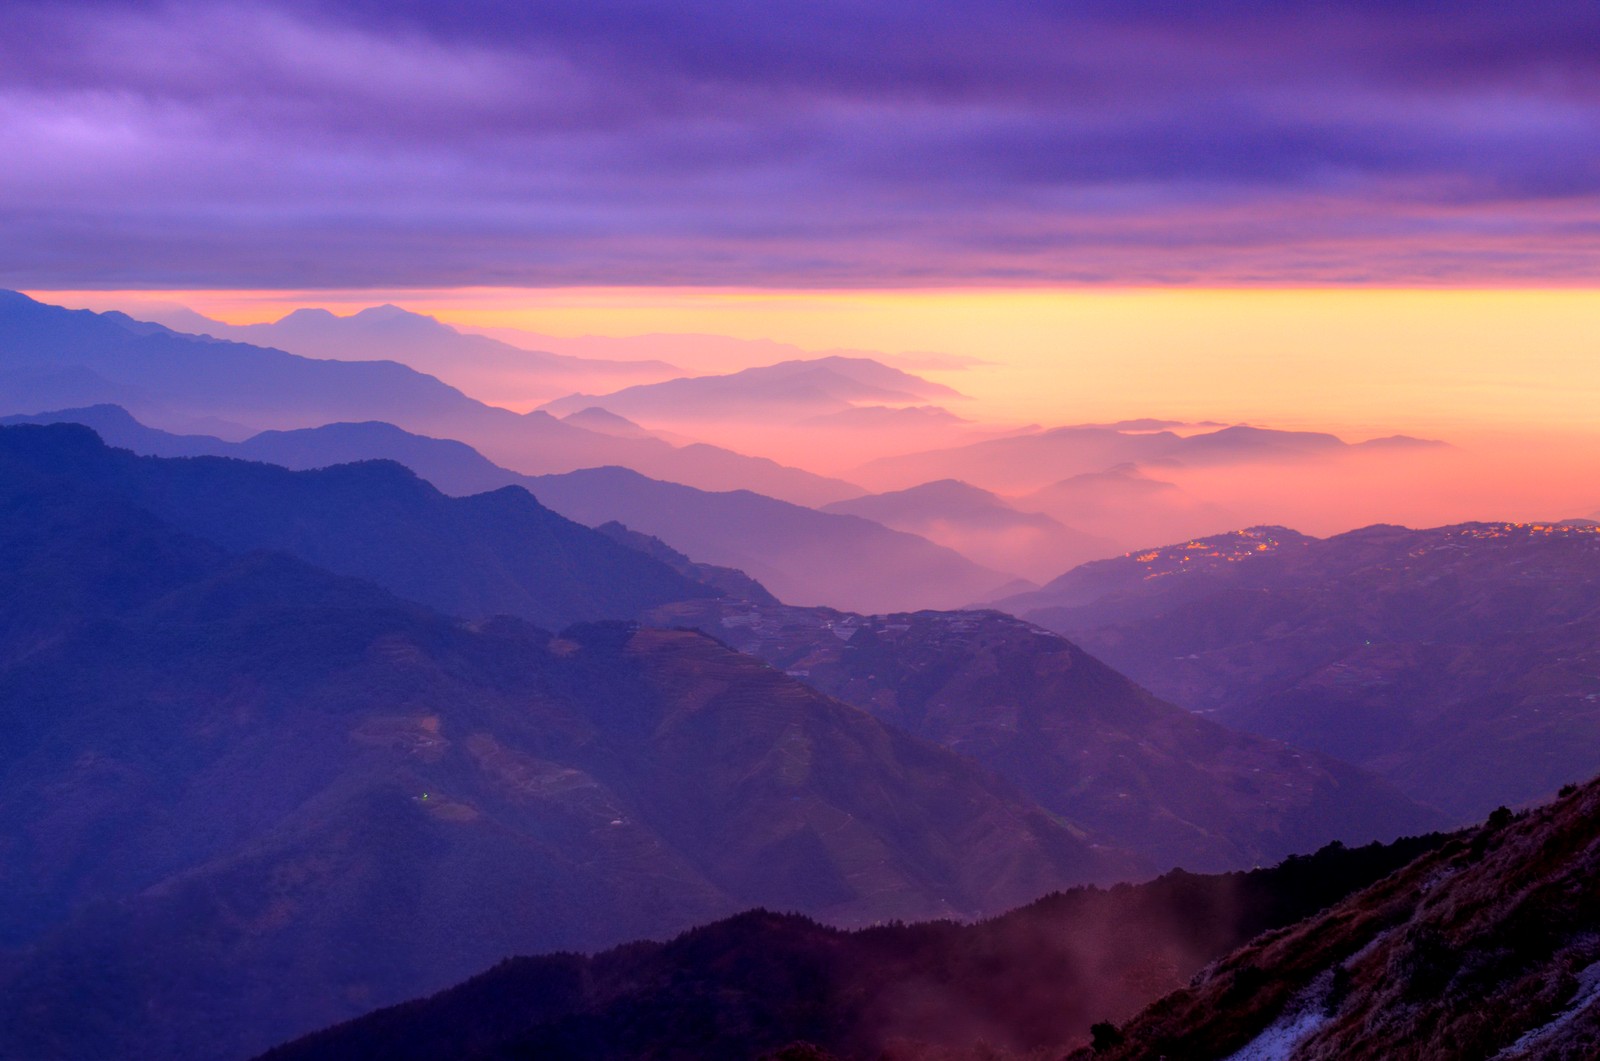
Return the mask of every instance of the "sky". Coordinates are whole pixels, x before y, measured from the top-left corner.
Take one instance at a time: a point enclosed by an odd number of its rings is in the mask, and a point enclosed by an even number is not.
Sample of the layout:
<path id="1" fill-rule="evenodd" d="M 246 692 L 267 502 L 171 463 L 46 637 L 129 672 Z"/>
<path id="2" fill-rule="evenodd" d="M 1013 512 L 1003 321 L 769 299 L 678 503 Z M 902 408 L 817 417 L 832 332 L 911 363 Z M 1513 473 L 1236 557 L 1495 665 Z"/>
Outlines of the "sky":
<path id="1" fill-rule="evenodd" d="M 673 285 L 827 288 L 1050 284 L 1486 286 L 1594 284 L 1600 267 L 1600 8 L 1590 0 L 1354 0 L 1345 3 L 953 0 L 466 0 L 267 0 L 259 3 L 9 0 L 0 16 L 0 131 L 9 153 L 0 181 L 0 242 L 9 249 L 0 280 L 20 288 L 352 288 Z"/>
<path id="2" fill-rule="evenodd" d="M 831 347 L 947 352 L 992 362 L 961 377 L 994 416 L 1037 420 L 1055 409 L 1110 415 L 1185 415 L 1416 430 L 1462 426 L 1582 430 L 1600 386 L 1593 339 L 1600 328 L 1600 7 L 1591 0 L 1351 0 L 1345 3 L 955 0 L 571 0 L 160 2 L 11 0 L 0 10 L 1 284 L 37 293 L 135 291 L 249 321 L 295 305 L 395 301 L 465 324 L 514 324 L 562 334 L 702 330 Z"/>

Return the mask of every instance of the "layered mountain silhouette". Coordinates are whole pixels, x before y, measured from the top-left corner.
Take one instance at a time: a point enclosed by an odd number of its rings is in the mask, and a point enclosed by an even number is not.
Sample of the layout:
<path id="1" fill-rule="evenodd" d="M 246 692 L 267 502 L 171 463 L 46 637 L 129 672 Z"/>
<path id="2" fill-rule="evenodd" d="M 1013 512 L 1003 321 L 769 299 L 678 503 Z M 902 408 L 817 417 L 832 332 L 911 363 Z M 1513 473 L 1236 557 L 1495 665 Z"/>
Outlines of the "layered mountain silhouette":
<path id="1" fill-rule="evenodd" d="M 918 536 L 849 514 L 821 512 L 747 491 L 709 492 L 650 479 L 624 468 L 601 468 L 533 478 L 529 486 L 552 507 L 585 524 L 617 521 L 660 538 L 697 559 L 744 570 L 783 600 L 873 612 L 907 608 L 952 608 L 994 596 L 997 588 L 1016 581 L 1015 576 L 980 566 L 962 554 Z"/>
<path id="2" fill-rule="evenodd" d="M 358 580 L 334 576 L 281 553 L 237 553 L 173 527 L 140 505 L 104 470 L 107 451 L 83 428 L 11 428 L 0 434 L 0 585 L 13 605 L 0 621 L 0 801 L 8 817 L 0 934 L 0 1055 L 67 1057 L 242 1056 L 302 1031 L 453 982 L 510 953 L 605 946 L 631 937 L 667 933 L 756 904 L 799 910 L 848 926 L 890 918 L 987 914 L 1072 882 L 1115 879 L 1132 871 L 1134 860 L 1059 822 L 967 759 L 897 731 L 701 634 L 614 623 L 572 627 L 557 637 L 511 618 L 467 626 Z M 120 470 L 135 479 L 145 459 L 122 456 Z M 169 480 L 139 499 L 171 497 Z"/>
<path id="3" fill-rule="evenodd" d="M 485 335 L 461 332 L 433 317 L 382 304 L 343 317 L 322 309 L 300 308 L 273 322 L 234 326 L 193 313 L 167 316 L 167 323 L 181 331 L 280 349 L 307 357 L 353 361 L 392 360 L 438 378 L 470 394 L 492 394 L 503 401 L 515 403 L 545 400 L 600 381 L 626 382 L 663 379 L 680 374 L 674 366 L 659 360 L 623 360 L 576 357 L 516 346 Z"/>
<path id="4" fill-rule="evenodd" d="M 1400 436 L 1350 444 L 1327 433 L 1275 430 L 1239 425 L 1185 435 L 1166 428 L 1151 430 L 1141 423 L 1068 426 L 977 442 L 962 447 L 884 458 L 867 463 L 851 474 L 853 479 L 878 489 L 897 489 L 940 478 L 954 478 L 1006 494 L 1024 494 L 1074 476 L 1104 471 L 1121 464 L 1147 465 L 1168 462 L 1204 466 L 1301 459 L 1341 454 L 1439 448 L 1444 444 Z"/>
<path id="5" fill-rule="evenodd" d="M 1014 613 L 1061 631 L 1159 695 L 1235 727 L 1269 735 L 1367 766 L 1417 798 L 1467 820 L 1500 804 L 1546 797 L 1571 777 L 1588 775 L 1600 761 L 1600 650 L 1600 530 L 1591 525 L 1472 523 L 1422 530 L 1380 525 L 1320 540 L 1280 528 L 1254 528 L 1084 565 L 1036 591 L 1002 603 Z"/>
<path id="6" fill-rule="evenodd" d="M 45 305 L 12 291 L 0 296 L 0 413 L 19 414 L 108 403 L 120 404 L 148 425 L 241 438 L 258 431 L 379 420 L 422 434 L 464 440 L 504 466 L 526 473 L 556 472 L 603 465 L 619 465 L 708 489 L 750 488 L 805 504 L 820 504 L 861 493 L 850 484 L 706 444 L 677 446 L 657 438 L 628 438 L 587 430 L 540 412 L 521 414 L 481 403 L 430 376 L 393 362 L 316 360 L 265 347 L 185 335 L 116 314 L 98 314 Z"/>
<path id="7" fill-rule="evenodd" d="M 1336 840 L 1362 842 L 1435 828 L 1445 819 L 1364 773 L 1323 756 L 1234 732 L 1156 698 L 1059 636 L 996 612 L 934 612 L 873 616 L 725 599 L 662 606 L 648 616 L 659 625 L 693 626 L 891 724 L 984 764 L 1056 815 L 1138 854 L 1151 868 L 1228 869 L 1265 863 Z"/>
<path id="8" fill-rule="evenodd" d="M 1501 808 L 1476 832 L 1459 838 L 1291 929 L 1269 933 L 1208 967 L 1195 983 L 1161 999 L 1124 1026 L 1101 1028 L 1098 1046 L 1072 1055 L 1073 1061 L 1131 1061 L 1156 1057 L 1268 1057 L 1285 1059 L 1496 1058 L 1508 1061 L 1574 1061 L 1594 1057 L 1600 1040 L 1600 905 L 1595 902 L 1595 882 L 1600 876 L 1600 786 L 1592 782 L 1553 804 L 1516 816 Z"/>
<path id="9" fill-rule="evenodd" d="M 829 356 L 814 359 L 786 361 L 724 375 L 695 376 L 633 386 L 603 396 L 576 394 L 547 403 L 540 408 L 558 416 L 595 406 L 630 419 L 645 421 L 739 420 L 777 416 L 793 420 L 849 411 L 857 405 L 914 404 L 925 400 L 960 397 L 955 390 L 868 358 Z"/>
<path id="10" fill-rule="evenodd" d="M 1016 580 L 1009 574 L 988 570 L 947 548 L 856 516 L 825 513 L 745 491 L 713 492 L 657 481 L 622 468 L 602 468 L 549 476 L 523 476 L 497 466 L 463 443 L 414 435 L 384 423 L 336 424 L 296 431 L 264 432 L 237 444 L 206 436 L 176 436 L 145 427 L 118 408 L 104 406 L 8 419 L 12 422 L 85 422 L 114 444 L 142 453 L 167 456 L 226 455 L 308 469 L 361 460 L 386 459 L 402 463 L 446 493 L 466 495 L 518 484 L 556 511 L 591 527 L 612 521 L 657 538 L 698 561 L 745 570 L 783 599 L 876 611 L 923 607 L 955 607 L 992 596 Z"/>
<path id="11" fill-rule="evenodd" d="M 990 492 L 955 480 L 946 479 L 899 491 L 854 498 L 824 506 L 823 511 L 855 515 L 944 544 L 984 564 L 1035 579 L 1047 579 L 1064 566 L 1110 555 L 1118 551 L 1112 541 L 1082 532 L 1042 513 L 1022 510 Z"/>
<path id="12" fill-rule="evenodd" d="M 338 573 L 366 578 L 402 596 L 465 618 L 509 614 L 556 628 L 580 621 L 636 617 L 655 605 L 717 592 L 671 567 L 542 507 L 526 490 L 515 486 L 463 498 L 449 498 L 401 465 L 383 460 L 341 465 L 319 471 L 292 471 L 272 465 L 224 458 L 161 459 L 108 448 L 85 427 L 66 425 L 0 428 L 0 441 L 13 467 L 81 480 L 154 514 L 181 529 L 234 550 L 278 549 Z"/>
<path id="13" fill-rule="evenodd" d="M 489 1059 L 519 1056 L 596 1061 L 645 1057 L 741 1060 L 765 1056 L 848 1059 L 1046 1056 L 1088 1040 L 1094 1022 L 1124 1019 L 1146 1001 L 1181 986 L 1207 962 L 1251 936 L 1307 916 L 1437 847 L 1443 836 L 1357 850 L 1330 848 L 1271 869 L 1212 877 L 1175 873 L 1143 885 L 1060 893 L 986 923 L 893 925 L 846 933 L 797 916 L 757 911 L 695 930 L 669 942 L 637 944 L 594 956 L 558 955 L 515 959 L 437 996 L 382 1011 L 270 1052 L 262 1061 L 328 1061 L 349 1057 Z"/>
<path id="14" fill-rule="evenodd" d="M 827 355 L 893 362 L 906 370 L 961 369 L 988 363 L 980 359 L 959 355 L 924 353 L 892 354 L 877 350 L 841 348 L 811 349 L 769 339 L 745 339 L 717 333 L 661 332 L 622 336 L 602 335 L 559 335 L 511 327 L 478 326 L 467 328 L 473 332 L 493 336 L 520 347 L 550 351 L 583 358 L 628 360 L 661 359 L 683 367 L 686 374 L 728 374 L 745 369 L 796 360 L 814 360 Z"/>
<path id="15" fill-rule="evenodd" d="M 601 408 L 590 406 L 566 415 L 561 418 L 563 422 L 601 433 L 634 438 L 650 437 L 652 433 L 636 423 Z"/>

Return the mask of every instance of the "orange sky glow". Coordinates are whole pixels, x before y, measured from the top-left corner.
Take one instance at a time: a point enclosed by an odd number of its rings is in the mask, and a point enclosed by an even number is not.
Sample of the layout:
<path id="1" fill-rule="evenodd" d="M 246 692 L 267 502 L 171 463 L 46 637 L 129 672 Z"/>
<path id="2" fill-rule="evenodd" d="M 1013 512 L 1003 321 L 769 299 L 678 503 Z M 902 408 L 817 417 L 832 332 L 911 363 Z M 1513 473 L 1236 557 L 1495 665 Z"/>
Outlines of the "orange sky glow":
<path id="1" fill-rule="evenodd" d="M 990 364 L 926 374 L 971 395 L 956 411 L 988 421 L 1059 423 L 1139 416 L 1216 419 L 1353 432 L 1449 433 L 1528 430 L 1589 433 L 1600 425 L 1600 290 L 1316 290 L 1070 289 L 858 291 L 763 291 L 720 289 L 579 288 L 327 292 L 34 292 L 43 300 L 99 308 L 173 301 L 234 324 L 273 319 L 296 307 L 315 304 L 343 314 L 385 300 L 464 326 L 516 327 L 562 336 L 698 332 L 790 342 L 809 349 L 852 348 L 887 352 L 928 351 L 979 358 Z"/>
<path id="2" fill-rule="evenodd" d="M 1600 290 L 1176 289 L 1011 289 L 819 291 L 682 288 L 568 288 L 261 292 L 220 291 L 31 292 L 46 301 L 95 310 L 174 302 L 233 324 L 272 320 L 300 306 L 319 306 L 341 314 L 388 301 L 462 327 L 517 328 L 562 337 L 697 333 L 787 342 L 809 350 L 850 349 L 890 354 L 935 353 L 982 360 L 964 369 L 916 370 L 969 396 L 946 404 L 965 418 L 997 425 L 1057 425 L 1145 417 L 1249 423 L 1276 428 L 1332 431 L 1351 441 L 1399 433 L 1445 440 L 1455 448 L 1447 454 L 1355 469 L 1233 473 L 1190 472 L 1171 476 L 1228 505 L 1242 522 L 1281 522 L 1323 535 L 1378 521 L 1426 525 L 1477 519 L 1543 520 L 1595 515 L 1600 504 Z M 793 437 L 776 440 L 751 429 L 715 440 L 833 475 L 849 464 Z"/>

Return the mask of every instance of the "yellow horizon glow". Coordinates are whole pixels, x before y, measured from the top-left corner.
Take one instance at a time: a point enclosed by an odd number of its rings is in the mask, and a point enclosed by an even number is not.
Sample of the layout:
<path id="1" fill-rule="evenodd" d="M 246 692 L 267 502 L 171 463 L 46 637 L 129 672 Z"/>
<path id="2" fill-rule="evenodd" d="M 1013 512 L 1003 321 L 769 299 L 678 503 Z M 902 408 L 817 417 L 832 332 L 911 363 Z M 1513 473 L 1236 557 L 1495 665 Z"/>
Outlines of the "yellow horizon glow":
<path id="1" fill-rule="evenodd" d="M 33 291 L 43 301 L 98 309 L 173 302 L 234 325 L 272 320 L 305 305 L 343 313 L 388 301 L 462 327 L 517 327 L 561 337 L 702 333 L 788 342 L 810 350 L 853 348 L 887 353 L 932 352 L 981 358 L 994 364 L 953 371 L 921 371 L 972 396 L 955 411 L 984 420 L 1054 424 L 1144 416 L 1245 422 L 1361 433 L 1543 432 L 1590 434 L 1600 425 L 1600 289 L 971 288 L 927 290 L 767 290 L 672 288 L 551 288 L 412 291 Z"/>

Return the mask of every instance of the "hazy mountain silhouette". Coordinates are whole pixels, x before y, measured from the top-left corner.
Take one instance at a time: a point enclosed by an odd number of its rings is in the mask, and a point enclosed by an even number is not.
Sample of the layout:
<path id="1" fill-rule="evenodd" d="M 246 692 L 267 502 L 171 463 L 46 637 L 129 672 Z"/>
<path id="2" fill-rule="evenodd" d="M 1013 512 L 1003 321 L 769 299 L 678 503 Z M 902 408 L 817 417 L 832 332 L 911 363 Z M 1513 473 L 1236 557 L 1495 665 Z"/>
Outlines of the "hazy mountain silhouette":
<path id="1" fill-rule="evenodd" d="M 320 471 L 291 471 L 271 465 L 223 458 L 162 459 L 107 448 L 87 428 L 66 425 L 0 428 L 0 440 L 14 466 L 93 481 L 102 491 L 150 511 L 183 530 L 235 550 L 280 549 L 338 573 L 367 578 L 404 597 L 469 619 L 507 613 L 557 628 L 576 621 L 633 617 L 658 604 L 715 592 L 665 565 L 546 509 L 522 488 L 512 487 L 464 498 L 449 498 L 399 464 L 382 460 L 340 465 Z"/>
<path id="2" fill-rule="evenodd" d="M 337 422 L 385 421 L 422 434 L 463 440 L 502 465 L 529 474 L 613 464 L 710 489 L 750 488 L 803 503 L 820 504 L 861 493 L 850 484 L 703 444 L 678 447 L 656 438 L 625 438 L 585 430 L 540 412 L 520 414 L 478 402 L 434 378 L 390 361 L 352 362 L 304 358 L 278 350 L 175 333 L 159 326 L 137 328 L 123 315 L 64 310 L 9 292 L 0 293 L 0 412 L 17 413 L 109 403 L 121 404 L 143 422 L 158 427 L 212 418 L 258 430 L 298 428 Z"/>
<path id="3" fill-rule="evenodd" d="M 1332 839 L 1361 842 L 1439 827 L 1445 819 L 1360 770 L 1320 755 L 1233 731 L 1156 698 L 1063 638 L 998 612 L 943 612 L 864 616 L 824 609 L 710 599 L 661 607 L 648 616 L 656 625 L 693 626 L 899 728 L 951 748 L 991 768 L 1054 814 L 1141 856 L 1151 867 L 1220 870 L 1255 865 L 1319 847 Z"/>
<path id="4" fill-rule="evenodd" d="M 1239 525 L 1240 519 L 1223 506 L 1203 499 L 1159 477 L 1160 466 L 1147 470 L 1131 464 L 1120 464 L 1102 471 L 1078 474 L 1013 500 L 1019 508 L 1051 514 L 1077 528 L 1106 539 L 1115 546 L 1109 552 L 1130 550 L 1199 534 L 1212 533 Z"/>
<path id="5" fill-rule="evenodd" d="M 557 638 L 512 618 L 470 627 L 279 553 L 235 554 L 174 529 L 132 503 L 103 468 L 106 450 L 83 428 L 13 428 L 0 433 L 0 586 L 13 603 L 0 620 L 0 799 L 9 817 L 0 922 L 0 1053 L 8 1056 L 231 1057 L 401 997 L 440 988 L 510 953 L 597 946 L 671 931 L 757 903 L 797 909 L 841 923 L 994 912 L 1056 887 L 1123 875 L 1132 863 L 1047 815 L 964 759 L 898 732 L 698 633 L 608 624 L 573 627 Z M 117 470 L 163 462 L 125 457 Z"/>
<path id="6" fill-rule="evenodd" d="M 861 405 L 831 413 L 819 414 L 801 422 L 809 426 L 852 429 L 898 431 L 915 431 L 921 428 L 950 426 L 971 422 L 939 406 L 923 405 L 895 407 L 876 405 Z"/>
<path id="7" fill-rule="evenodd" d="M 113 406 L 3 419 L 12 422 L 80 422 L 92 425 L 113 443 L 144 453 L 188 456 L 206 452 L 265 461 L 293 468 L 316 468 L 359 460 L 398 460 L 449 494 L 469 494 L 521 485 L 554 510 L 590 527 L 613 521 L 660 539 L 696 560 L 745 571 L 784 599 L 876 611 L 921 607 L 952 607 L 993 596 L 1015 581 L 1012 576 L 982 568 L 963 556 L 918 537 L 853 516 L 824 513 L 745 491 L 711 492 L 654 480 L 618 467 L 541 477 L 522 476 L 497 466 L 463 443 L 414 435 L 383 423 L 339 424 L 288 432 L 266 432 L 239 443 L 192 436 L 174 436 L 147 428 Z"/>
<path id="8" fill-rule="evenodd" d="M 651 432 L 627 419 L 597 407 L 587 407 L 562 417 L 563 422 L 601 433 L 635 438 L 650 437 Z"/>
<path id="9" fill-rule="evenodd" d="M 940 478 L 955 478 L 1003 493 L 1026 493 L 1073 476 L 1102 471 L 1124 464 L 1148 464 L 1173 461 L 1196 466 L 1291 460 L 1356 452 L 1443 447 L 1438 443 L 1399 436 L 1350 445 L 1330 434 L 1233 426 L 1185 436 L 1169 430 L 1126 429 L 1120 425 L 1080 425 L 987 440 L 959 447 L 878 459 L 855 469 L 853 479 L 879 489 L 897 489 Z"/>
<path id="10" fill-rule="evenodd" d="M 1119 550 L 1112 542 L 1075 529 L 1039 512 L 1023 511 L 990 492 L 955 480 L 946 479 L 898 491 L 855 498 L 823 506 L 823 511 L 859 516 L 936 541 L 987 565 L 1001 567 L 1034 579 L 1046 579 L 1066 565 L 1111 555 Z"/>
<path id="11" fill-rule="evenodd" d="M 927 399 L 959 397 L 958 391 L 870 359 L 832 356 L 806 360 L 787 361 L 724 375 L 689 377 L 629 387 L 603 396 L 576 394 L 547 403 L 540 408 L 559 416 L 595 406 L 633 420 L 656 421 L 761 419 L 774 416 L 797 419 L 845 411 L 858 404 L 913 403 Z"/>
<path id="12" fill-rule="evenodd" d="M 1015 580 L 1013 575 L 984 568 L 963 555 L 919 537 L 856 516 L 816 511 L 747 491 L 709 492 L 650 479 L 624 468 L 600 468 L 532 478 L 531 488 L 552 507 L 581 522 L 595 524 L 614 520 L 660 538 L 694 558 L 739 569 L 754 577 L 784 601 L 832 606 L 868 612 L 929 607 L 951 608 L 992 596 L 997 587 Z"/>
<path id="13" fill-rule="evenodd" d="M 1594 1056 L 1599 1037 L 1600 906 L 1592 898 L 1600 872 L 1600 785 L 1590 783 L 1555 803 L 1517 817 L 1501 809 L 1485 824 L 1289 930 L 1270 933 L 1208 967 L 1193 984 L 1172 993 L 1102 1039 L 1101 1048 L 1072 1054 L 1072 1061 L 1129 1061 L 1156 1057 L 1391 1058 L 1498 1058 L 1507 1061 L 1577 1061 Z"/>
<path id="14" fill-rule="evenodd" d="M 811 349 L 769 339 L 747 339 L 712 333 L 658 332 L 624 336 L 591 335 L 561 336 L 519 328 L 468 326 L 470 332 L 493 336 L 521 347 L 541 349 L 586 358 L 634 360 L 656 357 L 685 367 L 684 375 L 728 374 L 748 368 L 765 366 L 784 361 L 811 360 L 826 356 L 869 358 L 916 372 L 928 369 L 958 370 L 991 363 L 975 357 L 925 352 L 890 353 L 876 350 L 852 348 Z"/>
<path id="15" fill-rule="evenodd" d="M 1320 540 L 1276 528 L 1255 528 L 1082 566 L 1037 591 L 1003 603 L 1009 610 L 1066 634 L 1158 694 L 1234 726 L 1321 750 L 1376 771 L 1415 797 L 1467 819 L 1495 806 L 1545 797 L 1567 779 L 1588 774 L 1600 760 L 1600 730 L 1595 726 L 1600 635 L 1600 532 L 1591 526 L 1476 523 L 1422 530 L 1378 525 Z"/>
<path id="16" fill-rule="evenodd" d="M 263 1061 L 326 1061 L 354 1056 L 413 1061 L 442 1057 L 481 1059 L 517 1056 L 595 1061 L 644 1057 L 689 1057 L 746 1061 L 796 1042 L 812 1043 L 813 1052 L 786 1055 L 797 1058 L 915 1058 L 1033 1056 L 1087 1042 L 1094 1022 L 1124 1018 L 1159 994 L 1182 987 L 1203 964 L 1254 935 L 1310 915 L 1444 842 L 1437 835 L 1386 847 L 1330 848 L 1270 869 L 1212 877 L 1177 872 L 1146 884 L 1109 890 L 1083 889 L 1052 896 L 985 923 L 891 925 L 847 933 L 795 916 L 756 911 L 693 931 L 666 943 L 640 943 L 588 958 L 568 954 L 514 959 L 438 996 L 394 1007 L 272 1051 Z"/>
<path id="17" fill-rule="evenodd" d="M 672 365 L 659 360 L 609 360 L 569 356 L 516 346 L 485 335 L 461 332 L 433 317 L 382 304 L 343 317 L 319 308 L 300 308 L 273 322 L 234 326 L 192 313 L 183 318 L 185 331 L 284 350 L 307 357 L 354 361 L 395 360 L 473 394 L 491 394 L 506 402 L 540 401 L 598 381 L 628 382 L 643 379 L 661 379 L 680 374 Z"/>

